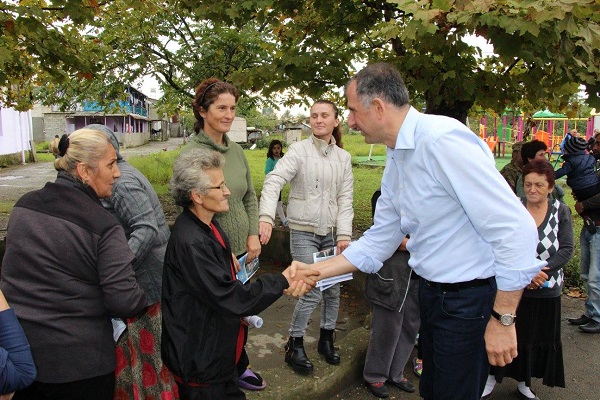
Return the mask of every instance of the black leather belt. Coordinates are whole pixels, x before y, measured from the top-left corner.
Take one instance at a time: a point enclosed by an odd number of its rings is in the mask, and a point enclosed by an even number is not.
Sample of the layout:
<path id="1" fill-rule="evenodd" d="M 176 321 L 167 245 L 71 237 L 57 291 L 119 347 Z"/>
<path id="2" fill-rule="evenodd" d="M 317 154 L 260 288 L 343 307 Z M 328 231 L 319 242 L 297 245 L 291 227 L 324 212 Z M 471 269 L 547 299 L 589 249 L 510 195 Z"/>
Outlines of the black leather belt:
<path id="1" fill-rule="evenodd" d="M 490 280 L 494 278 L 488 278 L 486 279 L 475 279 L 470 281 L 453 283 L 443 283 L 433 282 L 428 280 L 424 280 L 428 286 L 438 288 L 442 291 L 446 291 L 457 292 L 461 290 L 477 287 L 488 285 L 490 285 Z"/>

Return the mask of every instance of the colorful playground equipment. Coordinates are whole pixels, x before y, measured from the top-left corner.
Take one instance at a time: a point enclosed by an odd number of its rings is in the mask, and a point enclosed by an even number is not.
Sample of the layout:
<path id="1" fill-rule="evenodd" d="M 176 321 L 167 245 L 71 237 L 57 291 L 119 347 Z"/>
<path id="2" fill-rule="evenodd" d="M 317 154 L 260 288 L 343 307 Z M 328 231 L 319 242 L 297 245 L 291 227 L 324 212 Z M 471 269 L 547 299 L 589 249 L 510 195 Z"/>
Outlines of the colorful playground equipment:
<path id="1" fill-rule="evenodd" d="M 534 124 L 531 129 L 531 134 L 527 140 L 537 139 L 546 143 L 551 154 L 561 154 L 559 146 L 563 139 L 566 133 L 573 129 L 577 129 L 579 133 L 588 139 L 593 135 L 594 125 L 594 121 L 593 117 L 585 118 L 569 118 L 563 114 L 557 114 L 546 110 L 536 112 L 532 117 Z M 505 157 L 506 144 L 510 142 L 515 142 L 523 140 L 524 134 L 525 120 L 522 115 L 512 115 L 505 113 L 500 117 L 493 117 L 493 130 L 488 133 L 488 127 L 489 123 L 488 116 L 483 116 L 480 120 L 480 136 L 488 145 L 493 153 L 498 157 Z"/>

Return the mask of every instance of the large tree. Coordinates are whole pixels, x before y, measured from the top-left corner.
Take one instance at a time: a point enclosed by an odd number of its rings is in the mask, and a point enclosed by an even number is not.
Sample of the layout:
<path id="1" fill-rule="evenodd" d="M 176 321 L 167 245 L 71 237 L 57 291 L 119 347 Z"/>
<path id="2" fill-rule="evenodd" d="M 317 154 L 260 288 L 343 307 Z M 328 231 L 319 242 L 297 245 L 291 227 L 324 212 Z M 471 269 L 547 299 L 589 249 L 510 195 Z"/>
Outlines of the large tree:
<path id="1" fill-rule="evenodd" d="M 599 70 L 595 59 L 600 53 L 600 4 L 593 0 L 437 0 L 355 1 L 318 0 L 295 1 L 277 0 L 265 6 L 266 0 L 244 1 L 245 10 L 220 12 L 209 8 L 208 2 L 184 2 L 195 5 L 198 15 L 208 14 L 214 23 L 244 24 L 247 19 L 254 18 L 271 26 L 278 42 L 274 64 L 270 68 L 272 78 L 265 88 L 266 93 L 290 86 L 311 97 L 317 97 L 328 89 L 342 85 L 352 71 L 353 62 L 387 61 L 396 64 L 403 74 L 413 94 L 424 96 L 427 112 L 448 115 L 464 120 L 469 109 L 477 103 L 486 108 L 501 110 L 507 106 L 538 107 L 549 104 L 556 109 L 562 109 L 581 83 L 585 85 L 590 105 L 599 106 Z M 470 34 L 485 38 L 494 47 L 494 53 L 483 57 L 479 49 L 462 40 Z M 255 4 L 256 9 L 248 9 L 249 2 Z"/>
<path id="2" fill-rule="evenodd" d="M 506 106 L 530 109 L 546 105 L 557 111 L 564 107 L 579 85 L 585 85 L 590 106 L 600 107 L 597 57 L 600 47 L 600 6 L 595 0 L 364 0 L 247 0 L 218 5 L 213 1 L 192 0 L 146 1 L 119 0 L 103 3 L 89 1 L 51 1 L 55 8 L 14 8 L 11 14 L 39 21 L 27 38 L 33 42 L 15 53 L 11 45 L 0 41 L 0 67 L 10 65 L 11 80 L 0 74 L 0 85 L 23 84 L 18 74 L 48 78 L 46 97 L 52 91 L 70 99 L 82 92 L 81 81 L 88 96 L 102 89 L 107 100 L 122 91 L 122 86 L 145 74 L 152 74 L 160 81 L 168 104 L 185 104 L 194 86 L 200 79 L 213 75 L 231 81 L 248 94 L 271 99 L 274 93 L 285 92 L 285 102 L 309 101 L 325 94 L 334 94 L 361 64 L 377 61 L 393 62 L 401 70 L 412 94 L 425 100 L 427 112 L 449 115 L 464 120 L 469 109 L 475 104 L 500 111 Z M 62 23 L 52 27 L 66 40 L 67 46 L 38 46 L 35 42 L 54 43 L 55 38 L 41 32 L 40 20 L 51 21 L 47 15 Z M 462 41 L 468 35 L 479 35 L 493 45 L 494 53 L 482 57 L 479 49 Z M 19 20 L 5 17 L 2 33 L 15 31 Z M 47 52 L 58 60 L 54 71 L 39 61 Z M 70 12 L 79 18 L 81 30 L 76 31 L 70 19 L 60 18 Z M 36 59 L 36 64 L 27 63 L 27 56 Z M 30 0 L 28 4 L 46 3 Z M 30 67 L 32 73 L 22 74 Z"/>

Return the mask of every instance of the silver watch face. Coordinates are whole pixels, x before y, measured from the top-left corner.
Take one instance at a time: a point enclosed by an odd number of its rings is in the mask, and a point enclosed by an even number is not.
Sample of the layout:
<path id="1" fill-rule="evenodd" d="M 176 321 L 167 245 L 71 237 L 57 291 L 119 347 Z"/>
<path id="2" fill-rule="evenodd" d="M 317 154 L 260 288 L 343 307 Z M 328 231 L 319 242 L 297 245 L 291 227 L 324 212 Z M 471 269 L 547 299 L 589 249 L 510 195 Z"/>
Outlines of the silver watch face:
<path id="1" fill-rule="evenodd" d="M 514 321 L 514 317 L 510 314 L 504 314 L 500 316 L 500 323 L 503 325 L 508 326 L 512 325 Z"/>

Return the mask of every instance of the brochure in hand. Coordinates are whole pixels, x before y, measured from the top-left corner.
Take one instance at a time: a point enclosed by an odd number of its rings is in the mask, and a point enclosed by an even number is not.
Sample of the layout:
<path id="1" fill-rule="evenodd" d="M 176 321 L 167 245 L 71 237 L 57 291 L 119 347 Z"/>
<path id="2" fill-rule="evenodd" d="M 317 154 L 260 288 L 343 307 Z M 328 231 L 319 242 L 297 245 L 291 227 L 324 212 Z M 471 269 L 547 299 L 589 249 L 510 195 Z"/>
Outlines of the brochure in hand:
<path id="1" fill-rule="evenodd" d="M 353 279 L 353 273 L 348 273 L 342 275 L 326 278 L 317 282 L 316 285 L 321 291 L 323 291 L 329 288 L 337 283 Z M 314 263 L 326 260 L 337 255 L 337 247 L 334 247 L 327 249 L 313 253 L 313 259 Z"/>
<path id="2" fill-rule="evenodd" d="M 240 271 L 236 275 L 237 279 L 241 281 L 244 285 L 255 273 L 259 268 L 259 260 L 257 257 L 248 263 L 246 261 L 247 254 L 245 254 L 237 260 L 241 267 Z"/>

